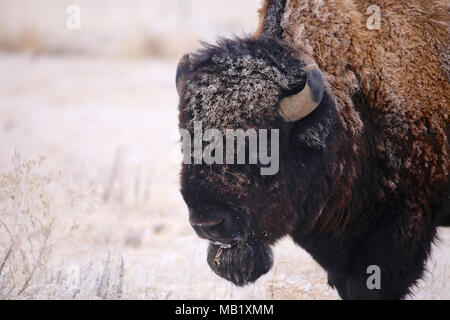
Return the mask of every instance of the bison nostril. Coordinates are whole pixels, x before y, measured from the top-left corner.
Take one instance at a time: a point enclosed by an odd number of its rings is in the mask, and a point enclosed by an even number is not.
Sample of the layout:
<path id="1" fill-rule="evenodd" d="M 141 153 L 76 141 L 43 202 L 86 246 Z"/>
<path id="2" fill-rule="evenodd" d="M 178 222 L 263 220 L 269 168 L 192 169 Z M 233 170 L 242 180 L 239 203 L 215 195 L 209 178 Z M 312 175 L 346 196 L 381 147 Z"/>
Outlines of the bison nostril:
<path id="1" fill-rule="evenodd" d="M 208 227 L 208 228 L 216 226 L 220 224 L 221 224 L 224 219 L 224 215 L 222 213 L 214 211 L 210 212 L 204 212 L 198 213 L 190 208 L 189 213 L 189 220 L 190 224 L 194 227 L 199 227 L 203 228 Z"/>

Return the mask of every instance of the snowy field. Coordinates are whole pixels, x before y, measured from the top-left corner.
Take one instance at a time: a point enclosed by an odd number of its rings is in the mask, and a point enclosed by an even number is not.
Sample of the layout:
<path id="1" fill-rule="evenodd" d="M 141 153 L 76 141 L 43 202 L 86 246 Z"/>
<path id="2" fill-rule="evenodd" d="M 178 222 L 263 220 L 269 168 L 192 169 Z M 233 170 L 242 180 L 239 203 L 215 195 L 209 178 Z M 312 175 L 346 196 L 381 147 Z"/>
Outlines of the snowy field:
<path id="1" fill-rule="evenodd" d="M 251 286 L 239 289 L 215 275 L 206 264 L 206 242 L 198 238 L 188 223 L 187 210 L 178 190 L 180 156 L 177 141 L 177 96 L 174 82 L 177 59 L 182 53 L 195 47 L 199 39 L 213 40 L 215 36 L 252 31 L 256 28 L 259 0 L 243 1 L 170 0 L 166 1 L 94 1 L 56 1 L 0 0 L 0 299 L 326 299 L 339 299 L 337 293 L 326 285 L 326 274 L 303 250 L 285 238 L 274 247 L 274 268 Z M 450 229 L 440 229 L 441 241 L 435 245 L 426 277 L 414 291 L 413 299 L 450 299 Z M 67 4 L 79 4 L 82 14 L 82 30 L 69 31 L 65 26 Z"/>

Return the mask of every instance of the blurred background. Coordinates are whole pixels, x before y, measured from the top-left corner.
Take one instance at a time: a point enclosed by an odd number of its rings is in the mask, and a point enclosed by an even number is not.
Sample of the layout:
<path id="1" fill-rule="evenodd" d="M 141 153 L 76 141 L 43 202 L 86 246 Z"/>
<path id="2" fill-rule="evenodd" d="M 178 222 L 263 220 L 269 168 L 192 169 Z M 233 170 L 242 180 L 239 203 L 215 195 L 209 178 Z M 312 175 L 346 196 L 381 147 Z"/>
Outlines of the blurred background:
<path id="1" fill-rule="evenodd" d="M 177 60 L 184 52 L 198 49 L 200 40 L 212 42 L 218 37 L 251 34 L 257 28 L 257 11 L 261 1 L 157 0 L 74 0 L 0 0 L 0 299 L 333 299 L 338 299 L 337 293 L 326 285 L 326 275 L 307 253 L 285 238 L 275 247 L 275 267 L 252 286 L 237 288 L 216 276 L 206 264 L 206 242 L 199 239 L 189 225 L 186 208 L 178 191 L 178 177 L 181 158 L 177 141 L 177 96 L 174 82 Z M 426 279 L 415 289 L 413 298 L 450 298 L 447 282 L 450 278 L 450 234 L 441 230 L 442 241 L 435 246 Z"/>

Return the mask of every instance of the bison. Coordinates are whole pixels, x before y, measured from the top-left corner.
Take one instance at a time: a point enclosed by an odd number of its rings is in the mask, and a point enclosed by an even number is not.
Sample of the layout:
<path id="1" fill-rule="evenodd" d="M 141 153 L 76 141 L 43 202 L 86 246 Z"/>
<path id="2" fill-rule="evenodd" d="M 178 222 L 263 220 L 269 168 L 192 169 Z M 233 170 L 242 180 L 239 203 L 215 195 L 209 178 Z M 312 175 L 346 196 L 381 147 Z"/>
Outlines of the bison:
<path id="1" fill-rule="evenodd" d="M 240 286 L 252 283 L 272 267 L 271 244 L 288 235 L 309 253 L 327 271 L 329 286 L 336 288 L 342 299 L 402 299 L 422 276 L 438 227 L 450 225 L 449 141 L 450 54 L 448 36 L 448 1 L 346 0 L 266 0 L 260 12 L 260 26 L 254 34 L 246 37 L 219 40 L 216 45 L 206 44 L 197 52 L 185 55 L 178 65 L 176 82 L 179 95 L 179 127 L 193 134 L 195 122 L 201 122 L 204 129 L 224 131 L 230 128 L 279 130 L 279 145 L 277 151 L 269 146 L 269 151 L 279 153 L 279 171 L 272 175 L 262 175 L 259 169 L 263 164 L 182 163 L 181 192 L 189 210 L 189 221 L 199 236 L 210 241 L 207 260 L 214 273 Z M 379 28 L 368 27 L 368 19 L 376 19 L 367 7 L 379 4 Z M 380 271 L 380 286 L 368 286 L 368 269 Z"/>

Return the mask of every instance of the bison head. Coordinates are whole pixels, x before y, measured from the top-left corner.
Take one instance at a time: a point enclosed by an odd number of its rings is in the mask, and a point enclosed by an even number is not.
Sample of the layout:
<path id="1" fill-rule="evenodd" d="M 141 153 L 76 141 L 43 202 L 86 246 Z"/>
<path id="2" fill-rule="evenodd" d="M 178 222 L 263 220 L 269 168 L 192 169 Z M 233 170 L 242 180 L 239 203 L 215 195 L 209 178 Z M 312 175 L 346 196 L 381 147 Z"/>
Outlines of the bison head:
<path id="1" fill-rule="evenodd" d="M 271 268 L 272 260 L 270 245 L 285 235 L 292 234 L 293 230 L 308 230 L 315 224 L 326 201 L 320 186 L 327 178 L 329 170 L 329 154 L 335 151 L 329 144 L 336 145 L 337 135 L 333 134 L 335 129 L 336 109 L 332 98 L 326 88 L 320 71 L 309 57 L 278 40 L 264 37 L 243 39 L 223 40 L 216 45 L 206 45 L 196 53 L 183 56 L 178 66 L 176 83 L 180 99 L 179 110 L 179 127 L 195 135 L 195 122 L 201 123 L 203 130 L 214 129 L 225 134 L 226 129 L 277 130 L 277 142 L 268 144 L 268 153 L 276 154 L 279 160 L 279 170 L 274 174 L 261 174 L 262 163 L 242 164 L 192 162 L 183 164 L 181 176 L 181 192 L 189 210 L 189 221 L 199 236 L 210 241 L 207 260 L 214 272 L 238 285 L 244 285 L 254 281 Z M 203 147 L 207 139 L 203 138 L 200 143 Z M 245 156 L 250 156 L 247 148 Z"/>

